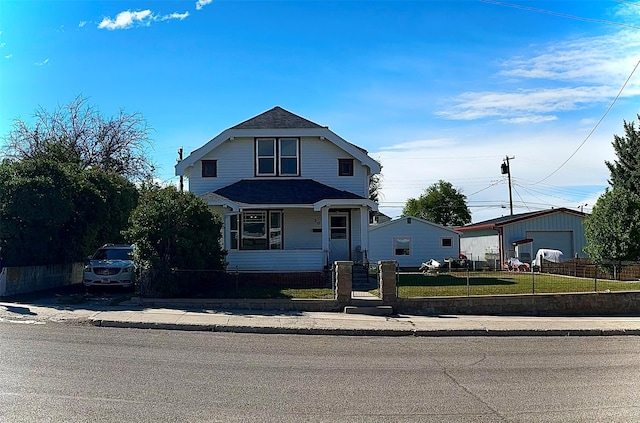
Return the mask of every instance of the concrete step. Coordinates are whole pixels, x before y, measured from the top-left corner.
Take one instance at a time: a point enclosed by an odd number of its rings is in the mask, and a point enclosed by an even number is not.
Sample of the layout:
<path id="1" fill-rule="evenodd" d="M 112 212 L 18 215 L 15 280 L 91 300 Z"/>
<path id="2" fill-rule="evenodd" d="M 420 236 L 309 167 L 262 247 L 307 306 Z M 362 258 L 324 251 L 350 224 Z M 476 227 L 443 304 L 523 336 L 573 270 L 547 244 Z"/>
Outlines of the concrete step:
<path id="1" fill-rule="evenodd" d="M 344 311 L 345 314 L 360 314 L 378 316 L 386 316 L 393 315 L 393 308 L 390 306 L 358 306 L 352 305 L 350 306 L 345 306 Z"/>

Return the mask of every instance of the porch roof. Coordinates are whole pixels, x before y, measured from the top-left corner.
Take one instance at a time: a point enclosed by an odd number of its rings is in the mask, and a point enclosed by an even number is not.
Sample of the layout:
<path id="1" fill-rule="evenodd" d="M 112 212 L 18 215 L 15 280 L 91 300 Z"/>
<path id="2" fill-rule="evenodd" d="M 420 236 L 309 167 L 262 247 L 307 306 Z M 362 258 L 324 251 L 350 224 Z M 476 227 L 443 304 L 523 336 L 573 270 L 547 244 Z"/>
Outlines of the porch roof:
<path id="1" fill-rule="evenodd" d="M 251 180 L 242 180 L 214 191 L 216 195 L 223 197 L 236 203 L 273 205 L 274 204 L 299 204 L 312 205 L 324 200 L 368 200 L 348 191 L 339 190 L 310 179 L 253 179 Z"/>

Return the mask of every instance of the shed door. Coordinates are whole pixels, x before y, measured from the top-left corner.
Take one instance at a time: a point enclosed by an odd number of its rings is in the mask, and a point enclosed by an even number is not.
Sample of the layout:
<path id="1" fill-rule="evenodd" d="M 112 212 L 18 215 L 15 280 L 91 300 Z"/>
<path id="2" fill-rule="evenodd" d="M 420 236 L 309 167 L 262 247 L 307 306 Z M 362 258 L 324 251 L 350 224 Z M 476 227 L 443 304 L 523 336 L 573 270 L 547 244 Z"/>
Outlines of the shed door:
<path id="1" fill-rule="evenodd" d="M 541 248 L 548 249 L 554 249 L 562 251 L 564 255 L 564 259 L 567 260 L 572 258 L 575 252 L 573 250 L 573 233 L 569 231 L 527 231 L 527 238 L 533 238 L 533 254 L 535 255 L 536 251 Z"/>
<path id="2" fill-rule="evenodd" d="M 330 254 L 329 258 L 331 263 L 335 261 L 346 261 L 350 260 L 350 241 L 349 218 L 349 213 L 332 213 L 329 217 L 330 223 L 329 234 L 330 238 L 329 242 Z"/>

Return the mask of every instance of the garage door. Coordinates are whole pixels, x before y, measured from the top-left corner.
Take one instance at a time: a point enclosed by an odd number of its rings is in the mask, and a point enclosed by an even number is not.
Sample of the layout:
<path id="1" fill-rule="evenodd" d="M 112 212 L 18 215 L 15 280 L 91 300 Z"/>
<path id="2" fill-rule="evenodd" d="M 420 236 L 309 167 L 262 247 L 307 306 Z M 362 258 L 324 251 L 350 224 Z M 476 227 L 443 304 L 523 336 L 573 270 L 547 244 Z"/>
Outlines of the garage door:
<path id="1" fill-rule="evenodd" d="M 573 233 L 570 231 L 532 231 L 527 233 L 527 238 L 533 238 L 533 253 L 542 248 L 559 250 L 563 252 L 565 261 L 571 258 L 574 256 L 573 244 Z"/>

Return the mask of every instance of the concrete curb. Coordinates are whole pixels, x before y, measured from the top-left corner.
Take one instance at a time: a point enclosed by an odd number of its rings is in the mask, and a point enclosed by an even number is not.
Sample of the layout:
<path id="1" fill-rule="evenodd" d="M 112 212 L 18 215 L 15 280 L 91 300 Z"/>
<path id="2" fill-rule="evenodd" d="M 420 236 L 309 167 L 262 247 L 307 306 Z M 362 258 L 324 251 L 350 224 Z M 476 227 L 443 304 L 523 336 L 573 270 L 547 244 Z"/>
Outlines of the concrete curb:
<path id="1" fill-rule="evenodd" d="M 298 327 L 252 326 L 209 324 L 192 324 L 145 322 L 129 322 L 99 319 L 88 319 L 93 326 L 116 328 L 149 329 L 216 332 L 227 333 L 301 335 L 363 336 L 374 336 L 397 337 L 405 336 L 426 337 L 527 337 L 538 336 L 542 337 L 593 336 L 640 336 L 640 329 L 627 330 L 623 329 L 507 329 L 435 329 L 431 330 L 419 329 L 376 329 L 354 328 L 320 328 Z"/>

